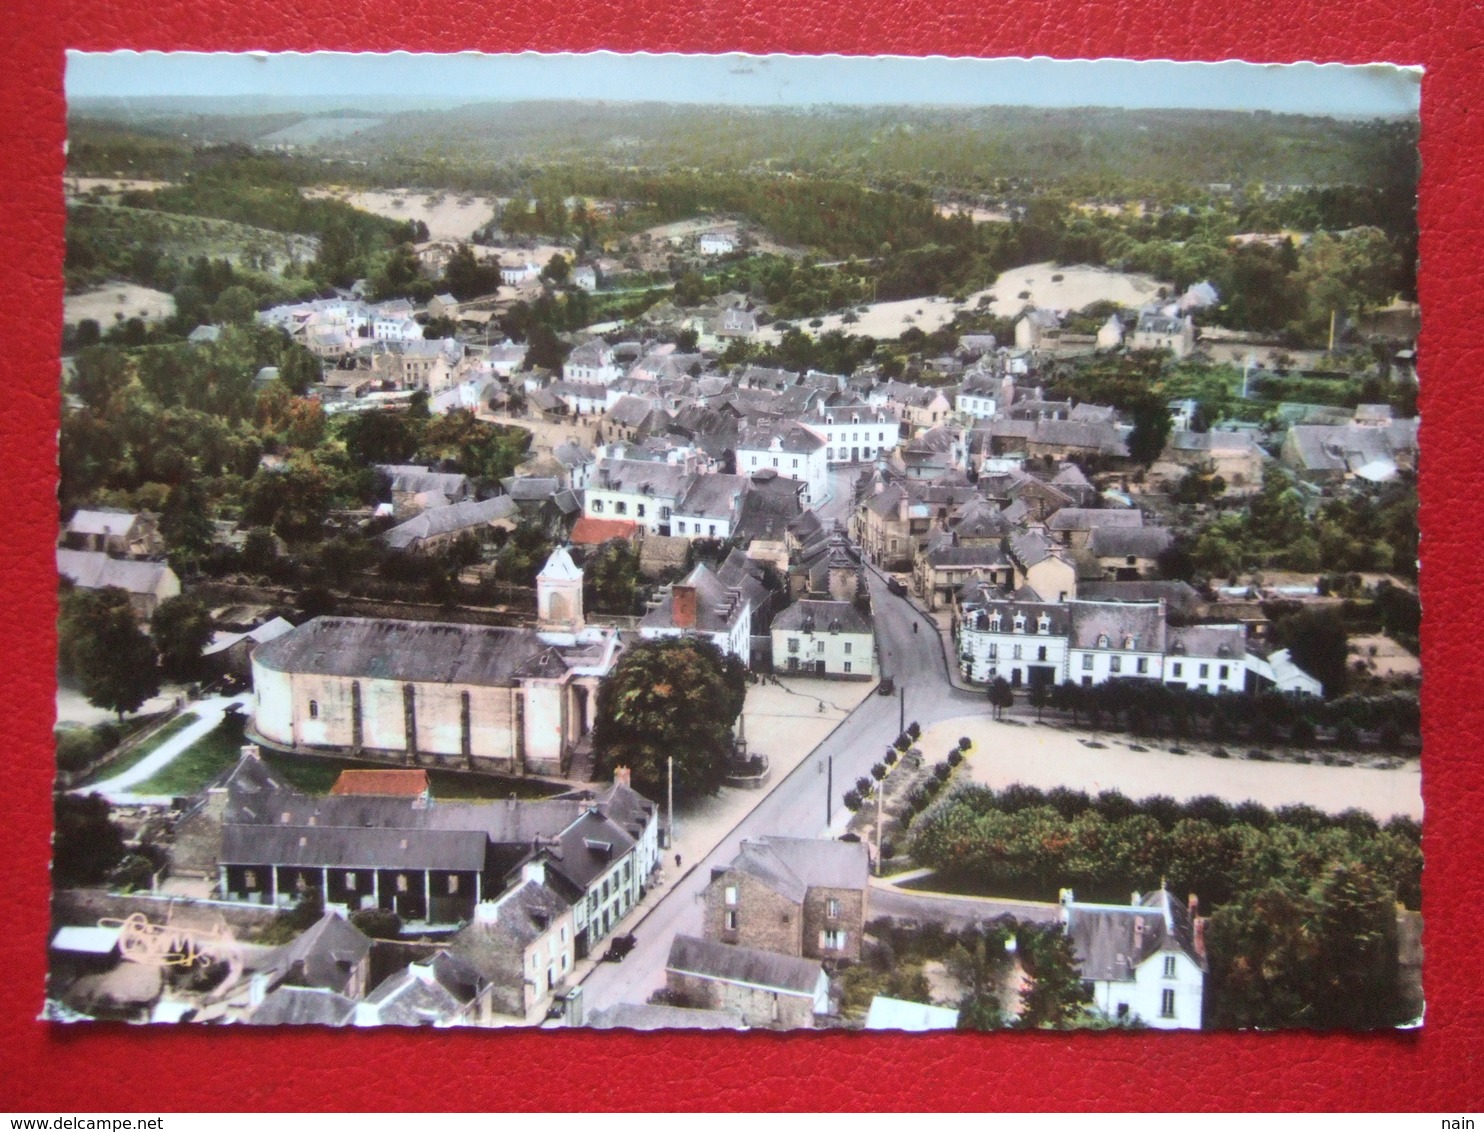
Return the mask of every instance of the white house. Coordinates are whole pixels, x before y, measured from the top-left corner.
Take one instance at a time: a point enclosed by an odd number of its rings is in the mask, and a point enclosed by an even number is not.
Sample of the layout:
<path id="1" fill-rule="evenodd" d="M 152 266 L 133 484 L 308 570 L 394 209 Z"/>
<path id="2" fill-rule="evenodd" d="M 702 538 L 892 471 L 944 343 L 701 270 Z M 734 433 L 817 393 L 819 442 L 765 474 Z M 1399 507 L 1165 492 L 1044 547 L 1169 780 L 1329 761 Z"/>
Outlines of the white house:
<path id="1" fill-rule="evenodd" d="M 527 260 L 520 263 L 512 265 L 501 265 L 500 271 L 502 283 L 508 286 L 518 287 L 539 277 L 541 268 Z"/>
<path id="2" fill-rule="evenodd" d="M 900 433 L 900 418 L 896 410 L 885 406 L 873 407 L 863 403 L 820 407 L 802 418 L 802 423 L 826 439 L 826 464 L 837 465 L 871 462 L 896 448 Z"/>
<path id="3" fill-rule="evenodd" d="M 1063 682 L 1065 677 L 1071 614 L 1067 603 L 1012 600 L 989 602 L 982 607 L 966 610 L 959 632 L 959 660 L 961 672 L 966 679 L 978 683 L 989 683 L 998 678 L 1006 679 L 1013 686 L 1041 686 Z"/>
<path id="4" fill-rule="evenodd" d="M 1167 630 L 1167 645 L 1163 680 L 1168 685 L 1185 687 L 1212 693 L 1245 691 L 1247 668 L 1245 627 L 1239 624 L 1172 627 Z"/>
<path id="5" fill-rule="evenodd" d="M 1194 896 L 1187 907 L 1163 889 L 1142 897 L 1136 892 L 1128 905 L 1079 903 L 1069 889 L 1062 892 L 1061 918 L 1080 967 L 1083 980 L 1093 990 L 1093 1007 L 1112 1021 L 1133 1023 L 1137 1021 L 1153 1029 L 1201 1029 L 1204 985 L 1207 968 L 1202 923 L 1197 917 Z"/>
<path id="6" fill-rule="evenodd" d="M 735 249 L 735 240 L 730 234 L 723 232 L 704 233 L 699 239 L 698 245 L 701 254 L 710 256 L 730 254 Z"/>
<path id="7" fill-rule="evenodd" d="M 796 422 L 778 421 L 740 429 L 736 445 L 736 469 L 739 474 L 751 475 L 765 468 L 772 468 L 782 477 L 805 483 L 804 504 L 821 502 L 828 494 L 828 466 L 825 439 L 807 426 Z"/>
<path id="8" fill-rule="evenodd" d="M 647 461 L 606 459 L 599 462 L 596 472 L 584 492 L 584 514 L 595 518 L 633 520 L 652 534 L 670 535 L 673 513 L 689 490 L 696 473 L 687 465 Z"/>
<path id="9" fill-rule="evenodd" d="M 1163 679 L 1166 624 L 1164 601 L 1153 603 L 1131 603 L 1072 601 L 1067 603 L 1070 607 L 1067 680 L 1087 686 L 1118 678 Z"/>
<path id="10" fill-rule="evenodd" d="M 1134 350 L 1168 350 L 1177 358 L 1183 358 L 1194 350 L 1195 337 L 1193 320 L 1188 316 L 1176 317 L 1154 312 L 1141 313 L 1129 342 L 1130 348 Z"/>
<path id="11" fill-rule="evenodd" d="M 728 539 L 740 515 L 742 500 L 751 486 L 748 476 L 715 473 L 696 476 L 685 495 L 674 509 L 671 526 L 672 534 L 678 537 Z"/>
<path id="12" fill-rule="evenodd" d="M 582 265 L 573 269 L 571 275 L 572 284 L 580 289 L 590 292 L 596 291 L 598 283 L 597 273 L 592 266 Z"/>
<path id="13" fill-rule="evenodd" d="M 1323 683 L 1293 663 L 1288 648 L 1273 652 L 1265 658 L 1255 654 L 1247 654 L 1245 661 L 1248 671 L 1252 673 L 1259 690 L 1270 688 L 1285 693 L 1315 696 L 1321 696 L 1323 689 Z"/>
<path id="14" fill-rule="evenodd" d="M 796 602 L 775 617 L 771 626 L 772 656 L 775 672 L 867 679 L 875 675 L 873 622 L 871 616 L 851 602 L 810 600 L 804 599 Z"/>
<path id="15" fill-rule="evenodd" d="M 563 365 L 563 379 L 568 382 L 609 385 L 623 376 L 623 370 L 616 362 L 613 348 L 600 338 L 595 338 L 574 348 Z"/>

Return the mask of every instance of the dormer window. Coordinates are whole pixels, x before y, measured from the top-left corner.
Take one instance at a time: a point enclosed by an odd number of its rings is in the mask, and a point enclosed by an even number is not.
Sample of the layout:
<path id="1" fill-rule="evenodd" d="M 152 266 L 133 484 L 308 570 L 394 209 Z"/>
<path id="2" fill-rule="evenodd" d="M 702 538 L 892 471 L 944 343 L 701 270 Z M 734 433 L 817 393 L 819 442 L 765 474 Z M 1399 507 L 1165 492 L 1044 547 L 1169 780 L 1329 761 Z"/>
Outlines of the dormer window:
<path id="1" fill-rule="evenodd" d="M 1097 639 L 1097 647 L 1103 649 L 1109 648 L 1111 643 L 1108 634 L 1100 634 Z"/>
<path id="2" fill-rule="evenodd" d="M 1014 632 L 1019 633 L 1024 632 L 1025 628 L 1026 620 L 1023 614 L 1017 614 L 1014 619 Z"/>
<path id="3" fill-rule="evenodd" d="M 1050 621 L 1048 615 L 1043 614 L 1038 618 L 1037 627 L 1037 634 L 1048 634 L 1050 631 Z"/>
<path id="4" fill-rule="evenodd" d="M 989 620 L 989 625 L 990 631 L 998 633 L 1001 629 L 1002 620 L 1000 613 L 994 613 Z"/>

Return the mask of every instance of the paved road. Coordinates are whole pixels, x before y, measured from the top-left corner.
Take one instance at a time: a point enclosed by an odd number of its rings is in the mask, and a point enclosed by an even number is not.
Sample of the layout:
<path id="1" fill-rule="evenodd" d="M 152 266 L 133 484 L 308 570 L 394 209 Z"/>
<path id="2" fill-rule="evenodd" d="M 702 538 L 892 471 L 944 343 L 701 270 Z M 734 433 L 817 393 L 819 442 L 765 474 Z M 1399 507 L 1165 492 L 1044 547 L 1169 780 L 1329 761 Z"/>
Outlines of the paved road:
<path id="1" fill-rule="evenodd" d="M 870 696 L 745 819 L 708 856 L 672 883 L 646 917 L 634 927 L 638 945 L 621 964 L 599 964 L 583 983 L 585 1008 L 588 1012 L 621 1002 L 642 1002 L 663 985 L 670 942 L 677 933 L 700 935 L 702 914 L 700 900 L 713 868 L 730 863 L 744 838 L 772 834 L 812 838 L 843 829 L 850 815 L 840 799 L 856 778 L 865 775 L 899 732 L 901 704 L 898 697 Z M 883 671 L 905 689 L 905 716 L 924 726 L 988 707 L 982 696 L 953 689 L 946 681 L 943 653 L 937 637 L 906 602 L 890 594 L 879 574 L 869 573 Z M 834 786 L 827 802 L 826 781 Z"/>
<path id="2" fill-rule="evenodd" d="M 251 712 L 251 693 L 242 693 L 229 697 L 213 697 L 186 705 L 186 710 L 197 715 L 197 720 L 171 737 L 137 764 L 120 774 L 89 786 L 77 787 L 72 794 L 100 794 L 113 804 L 127 804 L 168 802 L 169 798 L 133 794 L 132 788 L 148 780 L 186 750 L 217 728 L 229 707 L 236 704 L 245 712 Z"/>

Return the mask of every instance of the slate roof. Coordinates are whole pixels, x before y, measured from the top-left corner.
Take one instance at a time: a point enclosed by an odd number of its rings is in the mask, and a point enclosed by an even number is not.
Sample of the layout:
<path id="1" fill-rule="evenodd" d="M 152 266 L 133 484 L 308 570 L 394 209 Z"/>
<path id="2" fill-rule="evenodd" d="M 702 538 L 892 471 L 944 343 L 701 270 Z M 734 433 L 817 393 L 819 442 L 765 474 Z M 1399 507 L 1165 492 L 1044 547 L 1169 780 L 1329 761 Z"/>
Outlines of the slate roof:
<path id="1" fill-rule="evenodd" d="M 1185 582 L 1172 580 L 1140 580 L 1136 581 L 1102 581 L 1082 583 L 1078 586 L 1078 600 L 1124 602 L 1155 601 L 1163 598 L 1170 612 L 1183 611 L 1199 606 L 1202 601 L 1200 594 Z"/>
<path id="2" fill-rule="evenodd" d="M 1158 890 L 1127 906 L 1069 903 L 1065 905 L 1066 929 L 1079 963 L 1083 979 L 1090 981 L 1133 981 L 1138 965 L 1160 952 L 1182 951 L 1203 971 L 1207 963 L 1195 952 L 1193 927 L 1187 908 L 1166 890 Z"/>
<path id="3" fill-rule="evenodd" d="M 373 942 L 338 913 L 326 912 L 316 923 L 289 943 L 273 950 L 259 963 L 259 969 L 274 972 L 277 977 L 293 985 L 320 988 L 337 992 L 343 992 L 351 981 L 357 968 L 369 955 Z"/>
<path id="4" fill-rule="evenodd" d="M 408 521 L 386 531 L 381 538 L 387 545 L 395 549 L 405 549 L 420 541 L 435 537 L 473 529 L 517 517 L 519 510 L 516 501 L 509 495 L 482 501 L 468 501 L 427 509 Z"/>
<path id="5" fill-rule="evenodd" d="M 102 551 L 86 551 L 57 548 L 56 553 L 57 572 L 80 587 L 90 589 L 116 587 L 135 594 L 155 594 L 167 576 L 174 576 L 166 563 L 112 558 Z"/>
<path id="6" fill-rule="evenodd" d="M 382 1025 L 420 1026 L 449 1024 L 459 1016 L 467 1004 L 444 985 L 431 965 L 413 965 L 385 979 L 365 1000 L 367 1005 L 374 1008 L 377 1022 Z"/>
<path id="7" fill-rule="evenodd" d="M 1172 627 L 1167 630 L 1167 653 L 1172 656 L 1185 656 L 1201 659 L 1216 659 L 1242 661 L 1246 654 L 1246 628 L 1239 624 L 1229 625 L 1200 625 L 1181 627 Z"/>
<path id="8" fill-rule="evenodd" d="M 343 995 L 320 988 L 310 987 L 281 986 L 268 994 L 244 1021 L 251 1025 L 320 1025 L 336 1027 L 350 1025 L 355 1015 L 356 1003 Z"/>
<path id="9" fill-rule="evenodd" d="M 627 1029 L 643 1031 L 666 1029 L 735 1030 L 747 1030 L 748 1026 L 742 1016 L 736 1011 L 686 1008 L 632 1003 L 620 1003 L 598 1010 L 589 1015 L 584 1024 L 593 1029 Z"/>
<path id="10" fill-rule="evenodd" d="M 1173 537 L 1169 529 L 1158 527 L 1116 527 L 1101 526 L 1093 528 L 1088 549 L 1097 557 L 1118 557 L 1155 558 L 1171 545 Z"/>
<path id="11" fill-rule="evenodd" d="M 872 618 L 851 602 L 800 599 L 778 614 L 773 621 L 772 628 L 790 631 L 807 631 L 821 633 L 840 632 L 856 634 L 871 634 L 873 630 Z"/>
<path id="12" fill-rule="evenodd" d="M 727 867 L 713 871 L 713 878 L 728 872 L 739 872 L 749 876 L 797 904 L 802 904 L 809 888 L 865 889 L 869 875 L 869 858 L 865 847 L 862 843 L 773 836 L 765 836 L 758 839 L 747 839 L 742 842 L 737 855 Z"/>
<path id="13" fill-rule="evenodd" d="M 998 418 L 990 422 L 986 431 L 993 437 L 999 439 L 1019 439 L 1031 442 L 1067 448 L 1080 448 L 1109 455 L 1127 455 L 1127 447 L 1112 424 L 1066 420 L 1018 420 Z"/>
<path id="14" fill-rule="evenodd" d="M 722 633 L 729 631 L 736 623 L 746 605 L 740 590 L 728 586 L 704 563 L 698 563 L 680 584 L 696 589 L 696 624 L 692 627 L 699 632 Z M 673 628 L 673 588 L 665 591 L 658 604 L 644 614 L 639 623 L 641 628 Z"/>
<path id="15" fill-rule="evenodd" d="M 722 981 L 758 987 L 793 996 L 813 997 L 823 971 L 820 962 L 748 948 L 677 935 L 673 940 L 667 963 L 667 970 Z"/>
<path id="16" fill-rule="evenodd" d="M 936 547 L 926 552 L 926 559 L 931 567 L 964 568 L 1002 566 L 1010 566 L 1010 561 L 1000 546 L 995 544 L 969 546 L 949 545 Z"/>
<path id="17" fill-rule="evenodd" d="M 518 503 L 525 502 L 539 502 L 552 497 L 563 489 L 561 479 L 554 477 L 511 476 L 501 480 L 501 485 L 508 497 Z"/>
<path id="18" fill-rule="evenodd" d="M 680 465 L 647 461 L 619 460 L 601 460 L 598 465 L 597 477 L 591 486 L 608 490 L 650 495 L 660 498 L 677 499 L 682 497 L 693 474 Z"/>
<path id="19" fill-rule="evenodd" d="M 483 978 L 497 983 L 521 978 L 525 947 L 543 936 L 570 905 L 548 887 L 533 880 L 527 880 L 499 898 L 495 919 L 481 919 L 463 928 L 450 942 L 449 952 L 469 966 Z"/>
<path id="20" fill-rule="evenodd" d="M 696 516 L 732 520 L 739 511 L 741 500 L 751 487 L 747 476 L 715 473 L 697 476 L 684 495 L 675 505 L 674 514 L 682 516 Z"/>
<path id="21" fill-rule="evenodd" d="M 1161 653 L 1165 651 L 1166 630 L 1164 613 L 1157 603 L 1124 604 L 1076 600 L 1068 603 L 1071 610 L 1070 643 L 1073 648 L 1088 649 L 1104 648 L 1111 651 L 1134 651 L 1144 653 Z M 1103 646 L 1098 643 L 1104 635 L 1109 642 Z M 1125 648 L 1131 638 L 1132 648 Z"/>
<path id="22" fill-rule="evenodd" d="M 775 438 L 780 442 L 780 450 L 785 453 L 796 454 L 810 454 L 824 447 L 826 443 L 822 437 L 797 422 L 782 421 L 773 423 L 750 425 L 739 429 L 737 451 L 763 452 L 770 451 Z"/>
<path id="23" fill-rule="evenodd" d="M 1091 531 L 1109 527 L 1130 528 L 1143 526 L 1143 513 L 1135 508 L 1090 508 L 1064 507 L 1055 512 L 1047 522 L 1047 529 L 1053 531 Z"/>
<path id="24" fill-rule="evenodd" d="M 612 406 L 608 408 L 606 415 L 609 422 L 618 425 L 637 428 L 642 425 L 655 409 L 653 402 L 647 399 L 626 394 L 619 397 Z"/>
<path id="25" fill-rule="evenodd" d="M 796 491 L 784 492 L 754 489 L 744 494 L 732 534 L 733 538 L 743 545 L 756 540 L 780 541 L 784 539 L 789 523 L 801 513 L 802 507 Z"/>
<path id="26" fill-rule="evenodd" d="M 1136 333 L 1169 336 L 1181 335 L 1186 328 L 1186 319 L 1145 312 L 1140 315 L 1136 327 Z"/>
<path id="27" fill-rule="evenodd" d="M 383 619 L 319 617 L 260 647 L 254 655 L 255 662 L 276 671 L 422 682 L 508 686 L 518 667 L 548 647 L 533 632 L 525 629 Z"/>
<path id="28" fill-rule="evenodd" d="M 261 865 L 382 869 L 441 870 L 482 872 L 486 865 L 488 840 L 483 831 L 380 828 L 353 828 L 318 825 L 225 824 L 219 861 L 228 865 Z"/>
<path id="29" fill-rule="evenodd" d="M 377 471 L 387 474 L 391 480 L 391 490 L 395 493 L 409 493 L 416 494 L 435 492 L 454 500 L 468 494 L 470 481 L 465 474 L 436 472 L 427 466 L 380 464 L 374 466 Z"/>

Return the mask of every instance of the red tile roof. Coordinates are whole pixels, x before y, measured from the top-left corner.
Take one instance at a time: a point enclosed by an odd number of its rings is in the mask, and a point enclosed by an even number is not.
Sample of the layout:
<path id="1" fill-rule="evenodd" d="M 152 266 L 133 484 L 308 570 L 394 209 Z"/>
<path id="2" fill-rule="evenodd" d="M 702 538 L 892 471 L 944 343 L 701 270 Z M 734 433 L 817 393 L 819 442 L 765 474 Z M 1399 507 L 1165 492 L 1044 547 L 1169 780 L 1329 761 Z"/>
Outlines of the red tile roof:
<path id="1" fill-rule="evenodd" d="M 627 539 L 632 538 L 637 526 L 634 521 L 613 519 L 600 519 L 587 516 L 579 518 L 570 535 L 570 541 L 575 545 L 595 546 L 612 539 L 620 538 Z"/>
<path id="2" fill-rule="evenodd" d="M 331 795 L 360 795 L 416 797 L 428 791 L 429 785 L 426 770 L 391 769 L 383 770 L 352 770 L 343 770 L 330 791 Z"/>

